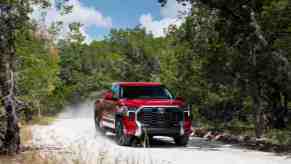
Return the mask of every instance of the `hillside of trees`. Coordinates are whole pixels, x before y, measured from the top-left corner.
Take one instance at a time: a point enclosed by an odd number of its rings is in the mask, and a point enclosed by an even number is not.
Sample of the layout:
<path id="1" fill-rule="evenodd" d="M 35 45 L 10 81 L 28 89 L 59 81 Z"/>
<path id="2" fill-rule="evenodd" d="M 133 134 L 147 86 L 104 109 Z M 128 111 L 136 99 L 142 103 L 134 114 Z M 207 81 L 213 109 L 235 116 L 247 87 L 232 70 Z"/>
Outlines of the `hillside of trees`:
<path id="1" fill-rule="evenodd" d="M 157 81 L 166 84 L 175 95 L 184 97 L 192 106 L 194 121 L 198 126 L 219 129 L 225 129 L 251 133 L 257 137 L 283 137 L 283 142 L 287 144 L 291 143 L 291 51 L 291 0 L 178 0 L 182 3 L 192 3 L 191 13 L 185 18 L 185 22 L 178 28 L 174 26 L 169 27 L 167 36 L 162 38 L 156 38 L 138 26 L 132 29 L 113 29 L 104 40 L 86 44 L 80 30 L 81 25 L 77 22 L 70 25 L 70 33 L 67 38 L 58 40 L 58 23 L 46 29 L 42 29 L 27 16 L 31 11 L 31 3 L 19 0 L 12 1 L 6 0 L 0 0 L 0 6 L 0 71 L 0 94 L 1 98 L 0 113 L 0 147 L 10 151 L 17 151 L 17 146 L 11 147 L 11 144 L 17 145 L 18 141 L 17 134 L 9 133 L 19 133 L 18 118 L 25 119 L 31 115 L 37 116 L 58 113 L 65 104 L 85 100 L 90 93 L 109 87 L 110 83 L 116 81 Z M 64 6 L 60 6 L 59 10 L 69 10 Z M 167 0 L 159 0 L 162 6 Z M 49 4 L 43 3 L 44 8 Z M 23 112 L 16 112 L 23 108 Z"/>

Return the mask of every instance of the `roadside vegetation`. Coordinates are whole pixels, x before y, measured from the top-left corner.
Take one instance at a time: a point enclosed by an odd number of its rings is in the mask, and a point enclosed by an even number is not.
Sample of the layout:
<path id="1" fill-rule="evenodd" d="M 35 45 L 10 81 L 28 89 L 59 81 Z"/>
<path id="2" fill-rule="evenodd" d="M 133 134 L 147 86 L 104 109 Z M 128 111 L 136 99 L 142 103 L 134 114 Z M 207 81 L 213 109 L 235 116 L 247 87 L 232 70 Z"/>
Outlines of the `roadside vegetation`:
<path id="1" fill-rule="evenodd" d="M 183 3 L 192 3 L 192 9 L 180 28 L 172 26 L 167 30 L 167 36 L 163 38 L 157 38 L 138 27 L 131 29 L 114 29 L 101 41 L 94 41 L 89 44 L 85 43 L 84 37 L 80 31 L 81 24 L 77 22 L 70 25 L 70 35 L 64 39 L 58 39 L 60 21 L 45 29 L 40 28 L 39 24 L 26 17 L 19 17 L 22 26 L 9 31 L 15 36 L 7 40 L 1 40 L 1 66 L 10 63 L 11 67 L 8 71 L 1 67 L 0 86 L 1 90 L 0 123 L 0 147 L 10 148 L 4 143 L 8 143 L 6 120 L 12 119 L 7 117 L 8 106 L 6 101 L 2 101 L 9 91 L 13 90 L 13 98 L 8 100 L 24 102 L 25 110 L 19 113 L 20 119 L 28 121 L 34 117 L 51 116 L 61 111 L 65 104 L 79 102 L 87 98 L 90 93 L 109 87 L 111 82 L 118 81 L 157 81 L 166 84 L 176 95 L 184 97 L 192 106 L 194 124 L 215 131 L 224 131 L 234 134 L 268 139 L 275 144 L 291 145 L 291 113 L 291 43 L 291 0 L 253 0 L 247 1 L 227 0 L 188 0 L 184 2 Z M 15 7 L 27 15 L 31 10 L 21 10 L 20 1 L 8 1 L 4 0 L 0 2 L 1 7 L 6 5 Z M 7 29 L 6 24 L 0 24 L 1 37 L 11 37 L 3 34 L 2 29 Z M 70 7 L 63 4 L 59 9 L 70 13 Z M 6 17 L 0 17 L 1 21 L 16 16 L 8 12 Z M 16 54 L 13 60 L 4 60 L 12 52 Z M 16 86 L 5 84 L 11 79 L 15 81 Z M 7 50 L 4 43 L 16 45 Z M 7 71 L 16 72 L 11 77 L 7 75 Z M 159 0 L 162 6 L 167 1 Z M 50 5 L 44 2 L 43 7 Z M 1 8 L 1 13 L 7 11 Z M 13 109 L 17 110 L 17 104 Z"/>

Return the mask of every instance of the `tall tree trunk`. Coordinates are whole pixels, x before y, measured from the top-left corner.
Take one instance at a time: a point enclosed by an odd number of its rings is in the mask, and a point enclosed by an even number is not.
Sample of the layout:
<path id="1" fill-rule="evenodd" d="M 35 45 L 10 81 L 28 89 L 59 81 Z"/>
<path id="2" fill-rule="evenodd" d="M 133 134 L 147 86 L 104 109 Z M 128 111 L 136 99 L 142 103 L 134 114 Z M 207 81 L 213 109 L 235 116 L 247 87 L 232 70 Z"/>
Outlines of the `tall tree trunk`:
<path id="1" fill-rule="evenodd" d="M 11 67 L 13 61 L 10 61 L 14 58 L 13 55 L 15 54 L 9 54 L 3 53 L 5 54 L 1 54 L 1 58 L 0 69 L 1 70 L 0 81 L 2 97 L 3 97 L 2 102 L 4 105 L 7 117 L 7 125 L 4 144 L 6 150 L 10 153 L 18 152 L 19 151 L 20 139 L 19 133 L 18 118 L 16 112 L 16 104 L 14 96 L 15 96 L 14 89 L 15 91 L 14 82 L 14 78 L 13 67 Z"/>
<path id="2" fill-rule="evenodd" d="M 15 67 L 15 27 L 15 23 L 13 19 L 15 11 L 12 7 L 8 5 L 0 8 L 0 81 L 1 99 L 5 109 L 7 117 L 7 125 L 4 144 L 5 148 L 8 153 L 14 153 L 19 151 L 20 139 L 18 122 L 18 118 L 16 112 L 15 86 L 14 73 Z"/>
<path id="3" fill-rule="evenodd" d="M 263 101 L 261 97 L 260 96 L 260 89 L 257 84 L 253 91 L 252 95 L 253 107 L 253 113 L 255 125 L 255 134 L 257 138 L 261 138 L 264 133 L 265 126 L 265 122 L 263 116 Z"/>
<path id="4" fill-rule="evenodd" d="M 7 90 L 10 90 L 8 96 L 6 96 L 4 100 L 4 104 L 7 116 L 7 128 L 5 138 L 5 143 L 4 145 L 8 153 L 12 153 L 17 152 L 19 151 L 20 141 L 20 130 L 18 124 L 18 117 L 16 111 L 16 104 L 14 96 L 14 87 L 13 83 L 14 83 L 13 73 L 11 70 L 11 74 L 10 77 L 11 83 Z"/>

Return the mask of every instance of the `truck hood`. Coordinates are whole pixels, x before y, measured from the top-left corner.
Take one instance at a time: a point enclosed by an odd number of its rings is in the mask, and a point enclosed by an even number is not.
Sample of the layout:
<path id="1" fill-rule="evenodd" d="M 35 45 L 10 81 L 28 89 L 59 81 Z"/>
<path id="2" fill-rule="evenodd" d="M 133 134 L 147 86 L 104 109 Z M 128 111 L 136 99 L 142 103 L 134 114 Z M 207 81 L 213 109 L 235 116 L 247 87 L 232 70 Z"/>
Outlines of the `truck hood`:
<path id="1" fill-rule="evenodd" d="M 130 107 L 138 107 L 136 108 L 143 106 L 184 106 L 185 104 L 184 102 L 180 100 L 170 99 L 121 99 L 120 102 L 121 105 L 124 105 Z"/>

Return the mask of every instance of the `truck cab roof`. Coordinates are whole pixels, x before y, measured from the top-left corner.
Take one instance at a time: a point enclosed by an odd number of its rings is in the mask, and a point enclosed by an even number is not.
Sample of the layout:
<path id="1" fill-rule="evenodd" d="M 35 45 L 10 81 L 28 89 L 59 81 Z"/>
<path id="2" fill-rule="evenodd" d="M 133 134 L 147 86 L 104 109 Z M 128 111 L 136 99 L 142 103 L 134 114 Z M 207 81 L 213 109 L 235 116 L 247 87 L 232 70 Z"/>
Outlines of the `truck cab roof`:
<path id="1" fill-rule="evenodd" d="M 158 82 L 116 82 L 118 83 L 114 83 L 120 86 L 161 86 L 162 84 Z"/>

